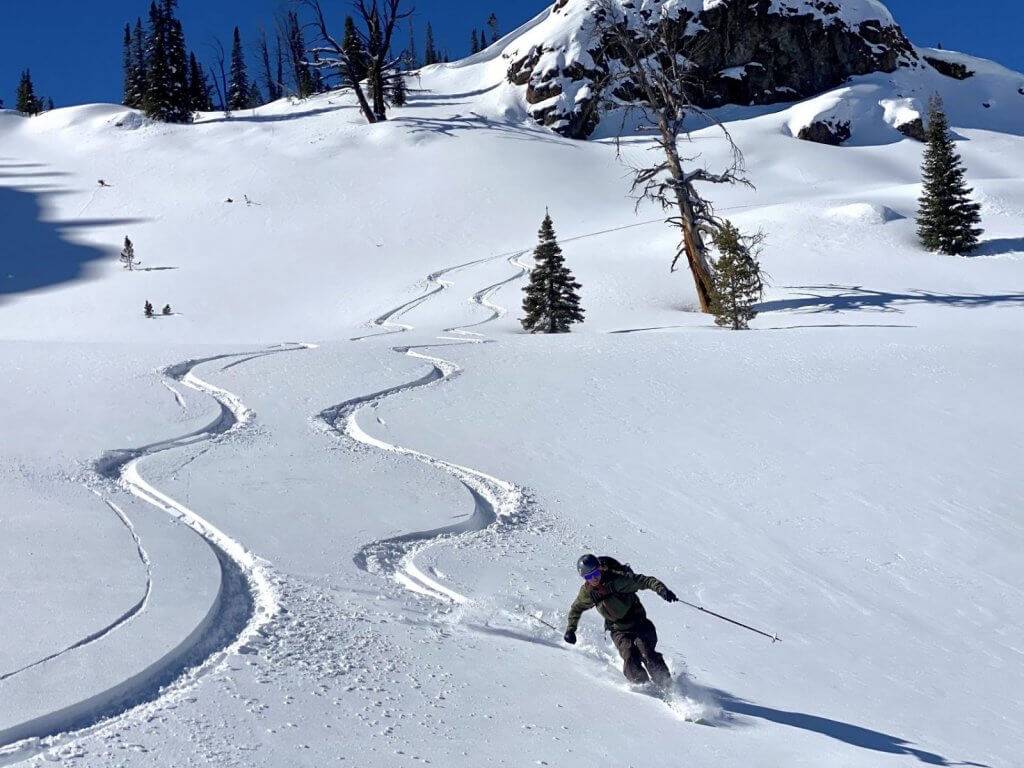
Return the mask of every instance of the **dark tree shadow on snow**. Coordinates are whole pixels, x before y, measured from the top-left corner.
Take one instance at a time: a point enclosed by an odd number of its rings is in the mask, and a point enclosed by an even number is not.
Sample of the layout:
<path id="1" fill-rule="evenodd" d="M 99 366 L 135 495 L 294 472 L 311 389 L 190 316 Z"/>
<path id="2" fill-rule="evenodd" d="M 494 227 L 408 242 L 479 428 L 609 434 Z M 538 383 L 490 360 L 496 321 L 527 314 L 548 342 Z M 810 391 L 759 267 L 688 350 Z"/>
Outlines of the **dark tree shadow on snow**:
<path id="1" fill-rule="evenodd" d="M 757 312 L 793 311 L 799 313 L 822 313 L 847 311 L 900 312 L 903 305 L 932 304 L 966 308 L 986 307 L 997 305 L 1017 306 L 1024 307 L 1024 293 L 982 294 L 945 294 L 916 290 L 905 293 L 892 293 L 865 289 L 859 286 L 826 285 L 822 286 L 787 286 L 789 290 L 800 291 L 798 298 L 774 300 L 756 305 Z"/>
<path id="2" fill-rule="evenodd" d="M 772 708 L 747 701 L 720 690 L 707 689 L 726 713 L 755 718 L 823 735 L 859 748 L 889 754 L 911 756 L 928 765 L 945 766 L 972 766 L 976 768 L 989 768 L 985 764 L 967 761 L 953 761 L 941 755 L 918 748 L 912 742 L 894 735 L 821 716 Z"/>
<path id="3" fill-rule="evenodd" d="M 1013 253 L 1024 254 L 1024 237 L 1020 238 L 999 238 L 983 241 L 971 255 L 971 257 L 976 257 L 1005 255 Z"/>
<path id="4" fill-rule="evenodd" d="M 41 191 L 22 188 L 0 187 L 0 303 L 16 295 L 54 287 L 64 283 L 87 278 L 90 264 L 105 259 L 114 259 L 117 252 L 72 242 L 66 238 L 67 231 L 75 228 L 113 226 L 137 223 L 143 219 L 82 219 L 64 222 L 44 220 Z M 112 237 L 112 243 L 118 242 L 123 235 L 119 232 L 117 237 Z"/>
<path id="5" fill-rule="evenodd" d="M 563 138 L 545 129 L 518 125 L 511 123 L 497 121 L 472 112 L 468 115 L 458 115 L 442 118 L 426 118 L 407 116 L 394 117 L 393 122 L 410 126 L 410 134 L 429 133 L 449 137 L 455 137 L 460 133 L 477 130 L 491 131 L 513 139 L 527 141 L 539 141 L 573 147 L 577 144 L 572 140 Z"/>

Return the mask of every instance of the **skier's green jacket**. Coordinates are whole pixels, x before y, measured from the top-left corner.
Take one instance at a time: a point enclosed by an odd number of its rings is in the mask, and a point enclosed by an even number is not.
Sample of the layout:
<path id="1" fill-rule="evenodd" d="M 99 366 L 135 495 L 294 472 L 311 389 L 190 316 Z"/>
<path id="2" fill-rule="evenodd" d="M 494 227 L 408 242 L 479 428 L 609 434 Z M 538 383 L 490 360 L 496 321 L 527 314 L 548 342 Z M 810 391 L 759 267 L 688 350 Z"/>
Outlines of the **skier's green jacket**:
<path id="1" fill-rule="evenodd" d="M 644 589 L 651 590 L 664 598 L 668 591 L 666 585 L 657 578 L 629 572 L 616 572 L 605 570 L 600 583 L 594 587 L 585 582 L 568 613 L 567 632 L 575 632 L 582 614 L 592 608 L 596 608 L 605 621 L 605 631 L 630 631 L 635 629 L 647 619 L 646 612 L 636 592 Z"/>

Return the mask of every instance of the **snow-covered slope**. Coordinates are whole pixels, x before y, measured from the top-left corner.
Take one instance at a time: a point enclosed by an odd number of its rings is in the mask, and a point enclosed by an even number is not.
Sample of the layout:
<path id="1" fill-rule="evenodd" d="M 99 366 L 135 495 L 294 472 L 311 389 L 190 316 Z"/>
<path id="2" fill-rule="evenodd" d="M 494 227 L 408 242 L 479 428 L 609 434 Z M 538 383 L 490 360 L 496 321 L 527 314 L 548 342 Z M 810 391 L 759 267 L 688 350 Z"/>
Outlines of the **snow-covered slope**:
<path id="1" fill-rule="evenodd" d="M 1019 74 L 947 51 L 920 51 L 968 66 L 976 74 L 963 82 L 929 70 L 863 77 L 800 104 L 721 109 L 757 188 L 708 191 L 740 226 L 768 233 L 763 263 L 773 280 L 752 333 L 726 333 L 696 313 L 688 275 L 667 273 L 675 239 L 656 210 L 634 212 L 612 141 L 572 142 L 532 123 L 502 53 L 544 22 L 544 16 L 472 60 L 425 69 L 410 104 L 385 125 L 363 126 L 348 96 L 331 94 L 186 126 L 153 125 L 121 107 L 94 104 L 27 119 L 0 112 L 0 400 L 4 405 L 0 474 L 5 643 L 0 644 L 0 763 L 57 758 L 79 765 L 646 765 L 1013 765 L 1021 753 L 1022 524 L 1019 518 L 1024 328 L 1024 145 Z M 578 583 L 572 564 L 586 549 L 614 555 L 666 580 L 681 597 L 781 635 L 778 645 L 695 612 L 645 599 L 681 688 L 673 706 L 626 688 L 596 619 L 586 616 L 577 649 L 532 616 L 560 627 Z M 895 130 L 936 89 L 944 95 L 987 229 L 972 259 L 924 253 L 913 234 L 921 145 Z M 551 209 L 569 264 L 581 282 L 588 322 L 566 337 L 527 337 L 518 330 L 519 287 L 545 206 Z M 828 116 L 852 120 L 851 140 L 839 148 L 794 139 L 801 127 Z M 712 168 L 726 150 L 713 131 L 696 131 L 693 146 Z M 132 238 L 144 270 L 128 274 L 116 261 L 124 236 Z M 639 137 L 623 145 L 627 162 L 648 151 Z M 144 320 L 145 299 L 176 314 Z"/>

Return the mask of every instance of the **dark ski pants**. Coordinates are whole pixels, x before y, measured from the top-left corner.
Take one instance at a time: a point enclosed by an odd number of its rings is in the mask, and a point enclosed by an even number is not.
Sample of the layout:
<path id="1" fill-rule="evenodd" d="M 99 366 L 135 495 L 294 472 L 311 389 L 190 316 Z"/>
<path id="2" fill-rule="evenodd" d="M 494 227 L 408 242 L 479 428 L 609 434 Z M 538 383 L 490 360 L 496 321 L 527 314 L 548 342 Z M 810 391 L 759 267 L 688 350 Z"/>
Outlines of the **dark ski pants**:
<path id="1" fill-rule="evenodd" d="M 646 620 L 630 631 L 611 630 L 611 638 L 624 662 L 623 674 L 631 683 L 640 684 L 652 680 L 659 685 L 666 685 L 672 676 L 662 655 L 656 651 L 657 639 L 656 628 L 650 620 Z"/>

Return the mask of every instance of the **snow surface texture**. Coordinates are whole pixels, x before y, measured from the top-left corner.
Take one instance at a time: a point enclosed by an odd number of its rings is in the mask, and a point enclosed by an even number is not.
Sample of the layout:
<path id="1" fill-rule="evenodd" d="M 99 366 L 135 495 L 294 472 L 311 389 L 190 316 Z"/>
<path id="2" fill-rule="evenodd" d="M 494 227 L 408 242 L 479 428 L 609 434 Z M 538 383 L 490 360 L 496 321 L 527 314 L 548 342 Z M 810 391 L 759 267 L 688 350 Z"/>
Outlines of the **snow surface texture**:
<path id="1" fill-rule="evenodd" d="M 0 649 L 0 764 L 59 760 L 75 766 L 492 765 L 781 766 L 1015 765 L 1024 749 L 1021 495 L 1024 274 L 1024 142 L 1019 125 L 1024 76 L 970 58 L 971 80 L 862 78 L 802 105 L 722 110 L 758 190 L 713 189 L 714 201 L 745 230 L 764 228 L 770 288 L 750 334 L 724 332 L 696 313 L 688 275 L 666 272 L 675 239 L 656 210 L 633 211 L 612 142 L 573 143 L 530 124 L 518 91 L 505 83 L 502 52 L 514 37 L 464 62 L 426 69 L 410 104 L 385 125 L 363 126 L 348 97 L 333 94 L 180 127 L 155 125 L 118 106 L 64 108 L 31 120 L 0 112 L 0 402 L 5 403 L 0 475 L 5 640 Z M 781 644 L 645 595 L 678 685 L 669 703 L 623 684 L 614 651 L 591 613 L 574 648 L 560 642 L 565 612 L 578 586 L 572 563 L 588 549 L 617 556 L 665 580 L 684 598 L 781 635 Z M 913 235 L 921 146 L 891 129 L 935 87 L 944 93 L 986 224 L 983 245 L 969 260 L 923 253 Z M 518 326 L 520 289 L 544 206 L 550 206 L 569 264 L 582 283 L 588 322 L 566 337 L 526 337 Z M 791 128 L 843 103 L 853 123 L 852 146 L 830 147 L 794 140 Z M 696 131 L 695 146 L 712 169 L 726 154 L 714 131 Z M 134 240 L 143 270 L 127 274 L 116 261 L 125 234 Z M 649 145 L 637 138 L 623 145 L 627 160 L 642 160 Z M 176 314 L 144 320 L 145 299 Z"/>

